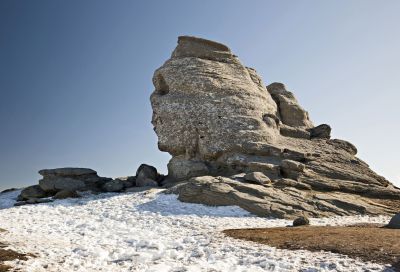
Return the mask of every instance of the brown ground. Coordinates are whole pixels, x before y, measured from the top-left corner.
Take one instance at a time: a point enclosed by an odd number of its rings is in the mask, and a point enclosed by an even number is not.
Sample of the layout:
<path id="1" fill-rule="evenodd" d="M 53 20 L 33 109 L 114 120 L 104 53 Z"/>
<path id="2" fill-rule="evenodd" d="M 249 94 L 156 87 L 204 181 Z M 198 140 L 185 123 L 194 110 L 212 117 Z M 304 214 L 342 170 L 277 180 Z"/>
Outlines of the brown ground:
<path id="1" fill-rule="evenodd" d="M 236 238 L 266 244 L 277 248 L 294 250 L 303 249 L 313 251 L 320 251 L 322 250 L 347 255 L 354 258 L 359 258 L 364 261 L 369 261 L 384 264 L 392 264 L 396 271 L 400 271 L 400 230 L 396 229 L 389 229 L 376 225 L 366 224 L 361 225 L 341 227 L 325 226 L 288 227 L 257 229 L 232 229 L 223 231 L 227 235 Z"/>
<path id="2" fill-rule="evenodd" d="M 27 260 L 27 257 L 34 257 L 33 255 L 29 254 L 23 254 L 16 252 L 12 250 L 8 250 L 4 249 L 7 245 L 3 243 L 0 242 L 0 272 L 5 272 L 10 270 L 12 268 L 11 267 L 4 264 L 3 263 L 3 262 L 17 259 L 22 260 Z M 5 230 L 1 229 L 0 228 L 0 232 L 2 232 Z"/>

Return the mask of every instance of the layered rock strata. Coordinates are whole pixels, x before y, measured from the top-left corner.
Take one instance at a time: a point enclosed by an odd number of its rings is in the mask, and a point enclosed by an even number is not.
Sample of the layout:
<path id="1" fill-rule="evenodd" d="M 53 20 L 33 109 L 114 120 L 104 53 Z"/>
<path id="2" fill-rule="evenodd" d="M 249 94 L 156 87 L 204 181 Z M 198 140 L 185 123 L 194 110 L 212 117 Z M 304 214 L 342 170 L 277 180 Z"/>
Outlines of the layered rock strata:
<path id="1" fill-rule="evenodd" d="M 226 45 L 203 39 L 185 36 L 178 39 L 178 44 L 171 57 L 154 74 L 153 81 L 155 89 L 151 96 L 153 115 L 152 122 L 158 138 L 159 149 L 170 153 L 172 157 L 168 165 L 169 179 L 182 182 L 178 187 L 170 189 L 178 193 L 183 201 L 216 205 L 238 205 L 256 214 L 266 216 L 292 217 L 304 214 L 311 216 L 323 216 L 357 214 L 383 214 L 394 213 L 400 197 L 400 190 L 371 170 L 367 164 L 355 156 L 358 152 L 354 145 L 344 140 L 330 139 L 331 127 L 326 124 L 314 126 L 307 112 L 300 105 L 293 94 L 281 83 L 272 83 L 266 87 L 254 69 L 245 67 Z M 243 176 L 253 172 L 261 172 L 272 181 L 261 185 L 249 183 Z"/>

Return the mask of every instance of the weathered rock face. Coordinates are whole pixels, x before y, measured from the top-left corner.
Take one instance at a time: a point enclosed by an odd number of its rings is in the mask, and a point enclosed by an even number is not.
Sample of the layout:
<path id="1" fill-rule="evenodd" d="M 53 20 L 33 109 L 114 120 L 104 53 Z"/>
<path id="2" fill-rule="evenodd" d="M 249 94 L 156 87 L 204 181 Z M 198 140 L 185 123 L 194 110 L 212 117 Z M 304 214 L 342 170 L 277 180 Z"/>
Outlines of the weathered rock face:
<path id="1" fill-rule="evenodd" d="M 283 124 L 292 127 L 297 127 L 312 128 L 313 125 L 309 117 L 308 112 L 301 107 L 292 93 L 286 90 L 286 86 L 281 83 L 273 83 L 269 85 L 268 84 L 267 88 L 272 97 L 276 103 L 278 107 L 278 116 Z"/>
<path id="2" fill-rule="evenodd" d="M 193 37 L 180 37 L 176 48 L 171 57 L 155 73 L 153 79 L 155 90 L 151 96 L 154 128 L 159 140 L 159 149 L 170 153 L 172 158 L 168 165 L 169 179 L 184 181 L 178 191 L 181 200 L 212 205 L 239 205 L 257 214 L 267 216 L 290 217 L 303 215 L 320 216 L 355 214 L 391 214 L 400 199 L 400 190 L 372 171 L 366 163 L 355 157 L 357 150 L 355 146 L 343 140 L 331 139 L 331 127 L 325 124 L 314 126 L 308 114 L 300 105 L 292 93 L 282 83 L 274 83 L 266 87 L 254 69 L 243 66 L 235 55 L 225 45 Z M 257 185 L 245 183 L 229 176 L 260 171 L 271 180 L 271 184 Z M 217 179 L 208 177 L 206 182 L 191 178 L 200 176 L 223 176 Z"/>
<path id="3" fill-rule="evenodd" d="M 263 84 L 261 79 L 254 71 L 243 66 L 227 47 L 221 44 L 201 39 L 188 37 L 180 37 L 177 46 L 170 59 L 155 72 L 153 79 L 155 90 L 151 97 L 153 112 L 152 122 L 158 137 L 159 150 L 170 152 L 174 157 L 174 161 L 180 161 L 188 164 L 192 163 L 216 161 L 222 154 L 240 148 L 242 144 L 249 142 L 274 142 L 276 137 L 279 132 L 276 126 L 268 126 L 263 119 L 266 115 L 276 120 L 277 106 Z M 168 170 L 179 179 L 187 177 L 181 175 L 181 171 L 172 164 Z M 196 170 L 203 168 L 195 165 Z M 206 165 L 205 167 L 213 167 L 216 165 Z"/>
<path id="4" fill-rule="evenodd" d="M 262 185 L 245 183 L 224 177 L 220 177 L 203 176 L 201 177 L 193 178 L 186 182 L 180 184 L 173 188 L 169 189 L 171 193 L 177 193 L 181 201 L 192 203 L 198 203 L 215 206 L 219 206 L 236 205 L 250 212 L 259 216 L 268 216 L 293 219 L 299 216 L 304 215 L 311 217 L 366 214 L 374 215 L 387 214 L 391 214 L 396 212 L 396 208 L 382 204 L 381 199 L 345 193 L 337 191 L 319 191 L 304 187 L 289 185 L 288 186 L 277 183 Z M 298 183 L 294 179 L 292 183 Z"/>
<path id="5" fill-rule="evenodd" d="M 39 185 L 43 191 L 48 192 L 57 192 L 63 190 L 77 191 L 92 190 L 99 190 L 103 184 L 112 179 L 108 178 L 98 177 L 97 172 L 91 169 L 83 168 L 57 168 L 55 169 L 48 169 L 40 170 L 39 172 L 43 177 L 43 179 L 39 180 Z"/>

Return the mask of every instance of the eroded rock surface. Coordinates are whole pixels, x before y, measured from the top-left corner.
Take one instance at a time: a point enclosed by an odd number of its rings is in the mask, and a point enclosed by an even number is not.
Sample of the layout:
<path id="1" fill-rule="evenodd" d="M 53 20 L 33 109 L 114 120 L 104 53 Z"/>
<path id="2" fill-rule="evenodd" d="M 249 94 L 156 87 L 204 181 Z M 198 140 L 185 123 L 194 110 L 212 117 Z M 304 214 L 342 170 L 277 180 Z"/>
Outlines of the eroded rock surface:
<path id="1" fill-rule="evenodd" d="M 266 87 L 254 69 L 245 67 L 226 45 L 193 37 L 180 37 L 176 48 L 171 57 L 155 73 L 153 79 L 155 90 L 151 96 L 153 111 L 152 122 L 158 138 L 159 149 L 170 153 L 172 158 L 168 165 L 169 174 L 168 179 L 182 182 L 177 192 L 181 200 L 212 205 L 238 205 L 256 214 L 265 216 L 292 217 L 301 215 L 318 216 L 361 214 L 391 214 L 400 199 L 400 191 L 384 178 L 372 171 L 366 163 L 356 157 L 357 149 L 353 144 L 343 140 L 331 139 L 331 127 L 326 124 L 314 126 L 308 113 L 300 105 L 293 94 L 282 83 L 273 83 Z M 230 176 L 260 171 L 271 180 L 271 184 L 258 185 L 250 184 Z"/>
<path id="2" fill-rule="evenodd" d="M 112 179 L 108 178 L 104 178 L 98 176 L 96 171 L 86 168 L 57 168 L 55 169 L 48 169 L 40 170 L 39 172 L 43 177 L 39 182 L 39 187 L 46 192 L 57 192 L 63 190 L 77 191 L 92 190 L 97 191 L 108 181 Z"/>

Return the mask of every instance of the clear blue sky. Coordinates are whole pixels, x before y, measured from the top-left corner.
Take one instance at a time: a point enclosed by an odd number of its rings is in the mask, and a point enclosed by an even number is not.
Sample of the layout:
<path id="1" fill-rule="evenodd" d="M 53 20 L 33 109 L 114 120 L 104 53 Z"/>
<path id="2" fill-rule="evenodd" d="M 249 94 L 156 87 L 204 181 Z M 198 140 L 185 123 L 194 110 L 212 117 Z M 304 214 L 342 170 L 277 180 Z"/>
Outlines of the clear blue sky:
<path id="1" fill-rule="evenodd" d="M 400 1 L 352 1 L 348 0 L 332 1 L 132 1 L 113 1 L 1 0 L 0 8 L 0 189 L 37 183 L 39 169 L 69 166 L 89 167 L 98 171 L 100 175 L 115 177 L 134 174 L 140 163 L 152 164 L 165 173 L 169 155 L 158 151 L 156 136 L 152 129 L 149 96 L 153 90 L 151 79 L 154 71 L 170 56 L 179 35 L 194 35 L 226 43 L 245 64 L 255 68 L 262 76 L 266 84 L 277 81 L 285 83 L 295 94 L 300 102 L 309 111 L 314 124 L 327 123 L 333 127 L 333 136 L 351 141 L 358 147 L 360 157 L 369 163 L 373 169 L 400 185 L 400 170 L 398 160 L 400 149 L 400 93 Z"/>

